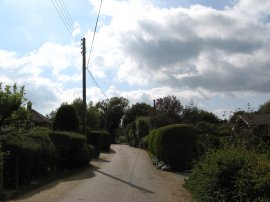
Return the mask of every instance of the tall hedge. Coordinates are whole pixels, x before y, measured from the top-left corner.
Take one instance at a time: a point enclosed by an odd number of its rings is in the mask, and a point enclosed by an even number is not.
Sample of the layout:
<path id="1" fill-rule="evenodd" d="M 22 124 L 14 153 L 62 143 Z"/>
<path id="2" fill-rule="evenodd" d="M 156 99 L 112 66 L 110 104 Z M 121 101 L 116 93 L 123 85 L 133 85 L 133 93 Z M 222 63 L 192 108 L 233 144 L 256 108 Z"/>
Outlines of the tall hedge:
<path id="1" fill-rule="evenodd" d="M 90 161 L 93 156 L 92 152 L 89 148 L 87 144 L 86 138 L 85 136 L 78 133 L 71 132 L 53 131 L 49 133 L 49 136 L 55 146 L 56 150 L 55 159 L 55 164 L 58 169 L 64 169 L 80 167 L 86 165 L 88 165 Z"/>
<path id="2" fill-rule="evenodd" d="M 19 186 L 17 185 L 28 181 L 37 176 L 42 174 L 47 171 L 50 166 L 51 166 L 50 161 L 54 152 L 54 147 L 49 139 L 47 134 L 23 133 L 13 133 L 1 136 L 1 141 L 3 145 L 3 150 L 8 152 L 4 160 L 4 186 L 7 188 L 13 188 Z"/>
<path id="3" fill-rule="evenodd" d="M 72 105 L 62 105 L 57 111 L 53 124 L 53 130 L 66 131 L 75 132 L 79 132 L 79 121 L 77 113 L 75 109 Z"/>
<path id="4" fill-rule="evenodd" d="M 196 143 L 197 133 L 195 129 L 190 125 L 178 124 L 170 125 L 152 131 L 148 139 L 149 140 L 148 145 L 150 152 L 154 154 L 158 159 L 163 161 L 166 163 L 170 164 L 173 170 L 177 170 L 182 171 L 191 168 L 191 164 L 192 160 L 196 158 Z"/>
<path id="5" fill-rule="evenodd" d="M 93 131 L 87 130 L 87 140 L 88 144 L 94 145 L 95 147 L 96 157 L 98 157 L 100 153 L 100 151 L 106 151 L 110 150 L 111 141 L 111 135 L 106 131 Z"/>

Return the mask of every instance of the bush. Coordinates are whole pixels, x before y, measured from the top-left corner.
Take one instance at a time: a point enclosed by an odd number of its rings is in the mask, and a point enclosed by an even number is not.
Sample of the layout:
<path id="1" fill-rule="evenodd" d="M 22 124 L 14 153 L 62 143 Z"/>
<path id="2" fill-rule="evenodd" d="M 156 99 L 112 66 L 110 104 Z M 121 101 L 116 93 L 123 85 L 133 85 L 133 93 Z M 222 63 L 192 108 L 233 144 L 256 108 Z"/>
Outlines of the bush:
<path id="1" fill-rule="evenodd" d="M 185 184 L 186 187 L 198 201 L 267 201 L 270 197 L 270 162 L 262 155 L 257 154 L 254 152 L 238 148 L 229 148 L 221 149 L 215 152 L 209 152 L 196 164 L 191 174 Z"/>
<path id="2" fill-rule="evenodd" d="M 30 180 L 32 177 L 37 176 L 48 169 L 49 165 L 47 160 L 51 157 L 50 155 L 53 151 L 53 145 L 48 142 L 46 137 L 37 139 L 34 134 L 12 133 L 0 137 L 3 144 L 3 150 L 9 153 L 6 157 L 4 163 L 4 183 L 7 188 L 13 188 L 17 186 L 17 182 L 20 184 L 24 183 Z M 16 169 L 19 175 L 16 179 Z M 42 170 L 41 168 L 39 163 L 43 164 L 42 165 Z M 44 153 L 49 156 L 43 156 Z M 41 162 L 43 157 L 44 162 Z"/>
<path id="3" fill-rule="evenodd" d="M 57 111 L 57 112 L 54 119 L 53 126 L 53 130 L 66 131 L 75 132 L 79 132 L 79 121 L 77 113 L 75 109 L 72 105 L 62 105 Z"/>
<path id="4" fill-rule="evenodd" d="M 34 168 L 32 172 L 34 176 L 38 176 L 36 175 L 47 173 L 50 168 L 53 167 L 53 161 L 52 161 L 55 151 L 55 147 L 50 138 L 49 137 L 49 129 L 45 128 L 38 127 L 29 131 L 29 137 L 39 144 L 39 148 L 40 147 L 35 156 L 34 162 L 35 162 Z"/>
<path id="5" fill-rule="evenodd" d="M 178 170 L 182 171 L 188 169 L 190 169 L 192 160 L 196 158 L 196 147 L 195 143 L 196 141 L 197 133 L 191 125 L 175 124 L 176 125 L 171 125 L 160 128 L 153 131 L 151 133 L 148 140 L 148 145 L 150 152 L 154 154 L 158 159 L 166 163 L 170 164 L 173 170 Z"/>
<path id="6" fill-rule="evenodd" d="M 216 150 L 221 144 L 218 138 L 215 136 L 211 134 L 200 134 L 196 142 L 198 155 L 201 156 L 205 153 L 211 150 Z"/>
<path id="7" fill-rule="evenodd" d="M 87 140 L 88 144 L 94 145 L 95 147 L 95 156 L 97 159 L 101 151 L 106 151 L 110 150 L 111 141 L 111 137 L 109 133 L 106 131 L 90 131 L 88 128 L 87 133 Z"/>
<path id="8" fill-rule="evenodd" d="M 195 125 L 195 127 L 199 134 L 210 134 L 214 135 L 218 133 L 217 132 L 218 126 L 215 124 L 203 121 L 199 122 Z"/>
<path id="9" fill-rule="evenodd" d="M 79 167 L 83 166 L 88 165 L 93 155 L 89 149 L 87 145 L 86 137 L 78 133 L 70 132 L 53 131 L 49 133 L 50 137 L 55 146 L 56 150 L 55 159 L 55 164 L 58 169 L 66 169 Z"/>
<path id="10" fill-rule="evenodd" d="M 136 129 L 136 133 L 139 138 L 142 138 L 148 135 L 149 134 L 150 122 L 149 118 L 147 117 L 140 117 L 136 119 L 135 124 Z"/>

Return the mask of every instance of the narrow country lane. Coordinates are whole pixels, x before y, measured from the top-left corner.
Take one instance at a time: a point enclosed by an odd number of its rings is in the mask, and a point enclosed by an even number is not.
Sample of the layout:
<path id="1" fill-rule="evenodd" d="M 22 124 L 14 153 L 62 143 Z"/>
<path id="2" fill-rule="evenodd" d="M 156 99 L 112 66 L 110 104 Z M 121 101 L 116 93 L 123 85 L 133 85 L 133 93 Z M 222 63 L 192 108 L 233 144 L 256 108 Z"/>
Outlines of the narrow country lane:
<path id="1" fill-rule="evenodd" d="M 192 201 L 190 194 L 180 185 L 183 183 L 183 177 L 177 175 L 169 172 L 164 172 L 154 169 L 150 159 L 146 151 L 130 147 L 126 145 L 112 145 L 112 152 L 101 155 L 100 159 L 91 162 L 92 166 L 81 173 L 75 175 L 49 184 L 13 200 L 14 201 L 82 201 L 105 202 L 127 202 L 132 201 L 136 202 L 157 201 L 167 202 L 174 201 Z"/>

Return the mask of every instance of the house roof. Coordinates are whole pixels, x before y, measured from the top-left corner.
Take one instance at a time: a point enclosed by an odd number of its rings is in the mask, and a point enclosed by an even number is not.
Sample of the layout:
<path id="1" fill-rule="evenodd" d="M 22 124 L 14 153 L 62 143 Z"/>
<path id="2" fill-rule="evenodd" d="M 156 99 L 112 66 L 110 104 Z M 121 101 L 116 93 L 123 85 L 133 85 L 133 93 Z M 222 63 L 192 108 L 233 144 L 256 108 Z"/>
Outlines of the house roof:
<path id="1" fill-rule="evenodd" d="M 270 125 L 270 114 L 247 114 L 245 115 L 239 115 L 238 119 L 239 119 L 243 120 L 246 124 L 251 125 Z"/>
<path id="2" fill-rule="evenodd" d="M 51 121 L 47 118 L 35 110 L 33 109 L 31 109 L 31 120 L 38 123 L 51 123 Z"/>

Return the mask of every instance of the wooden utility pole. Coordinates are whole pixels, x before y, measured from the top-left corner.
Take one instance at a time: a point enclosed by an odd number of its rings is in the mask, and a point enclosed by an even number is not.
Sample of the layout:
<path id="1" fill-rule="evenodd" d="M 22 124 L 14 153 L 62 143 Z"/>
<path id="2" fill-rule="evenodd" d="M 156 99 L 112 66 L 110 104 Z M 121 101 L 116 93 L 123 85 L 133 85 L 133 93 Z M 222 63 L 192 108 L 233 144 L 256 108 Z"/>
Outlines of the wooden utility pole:
<path id="1" fill-rule="evenodd" d="M 86 51 L 85 38 L 83 38 L 82 41 L 82 54 L 83 58 L 82 56 L 83 61 L 82 62 L 82 78 L 83 84 L 82 82 L 83 90 L 83 132 L 86 136 Z"/>

